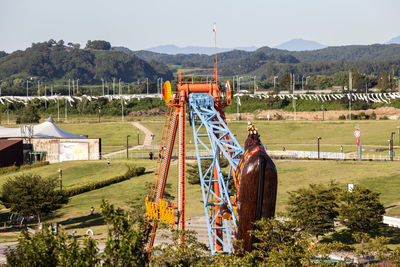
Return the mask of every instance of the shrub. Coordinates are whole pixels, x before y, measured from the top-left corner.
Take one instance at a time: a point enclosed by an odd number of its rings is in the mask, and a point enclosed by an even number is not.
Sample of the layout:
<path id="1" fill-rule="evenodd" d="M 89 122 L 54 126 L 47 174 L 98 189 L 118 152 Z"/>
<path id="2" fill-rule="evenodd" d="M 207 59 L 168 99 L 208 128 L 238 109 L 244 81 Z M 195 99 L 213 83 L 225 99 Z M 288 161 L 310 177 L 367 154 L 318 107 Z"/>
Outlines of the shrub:
<path id="1" fill-rule="evenodd" d="M 386 115 L 384 116 L 379 118 L 379 120 L 388 120 L 389 119 Z"/>
<path id="2" fill-rule="evenodd" d="M 42 161 L 44 162 L 40 162 L 34 163 L 30 165 L 28 164 L 19 166 L 19 167 L 14 165 L 12 166 L 11 166 L 0 168 L 0 175 L 9 173 L 21 170 L 31 169 L 32 168 L 39 167 L 47 165 L 49 165 L 49 162 L 47 161 Z"/>
<path id="3" fill-rule="evenodd" d="M 20 111 L 17 117 L 16 122 L 17 124 L 26 123 L 38 123 L 40 119 L 40 117 L 37 112 L 35 108 L 30 104 L 27 104 L 24 109 L 20 110 Z"/>
<path id="4" fill-rule="evenodd" d="M 112 184 L 121 182 L 129 179 L 133 177 L 142 175 L 145 171 L 145 167 L 128 166 L 128 170 L 127 171 L 124 175 L 118 176 L 111 178 L 110 179 L 88 184 L 78 187 L 67 190 L 67 195 L 70 197 L 87 192 L 101 188 Z"/>
<path id="5" fill-rule="evenodd" d="M 337 118 L 340 120 L 346 120 L 346 116 L 345 115 L 341 115 Z"/>
<path id="6" fill-rule="evenodd" d="M 372 112 L 370 116 L 370 120 L 376 120 L 376 113 L 374 112 Z"/>

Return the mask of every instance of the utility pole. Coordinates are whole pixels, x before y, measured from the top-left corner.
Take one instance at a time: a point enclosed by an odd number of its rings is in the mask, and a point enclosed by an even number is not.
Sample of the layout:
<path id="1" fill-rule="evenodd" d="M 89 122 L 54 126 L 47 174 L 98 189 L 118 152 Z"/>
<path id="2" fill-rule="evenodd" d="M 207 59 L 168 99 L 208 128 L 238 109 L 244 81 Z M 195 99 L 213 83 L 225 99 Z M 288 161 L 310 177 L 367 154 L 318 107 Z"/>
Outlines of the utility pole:
<path id="1" fill-rule="evenodd" d="M 71 95 L 70 91 L 71 87 L 70 89 L 71 86 L 71 83 L 69 82 L 71 82 L 69 78 L 68 82 L 69 80 L 68 85 L 68 95 L 70 96 Z"/>
<path id="2" fill-rule="evenodd" d="M 352 73 L 353 72 L 349 71 L 349 120 L 351 120 L 351 102 L 352 94 L 351 96 L 352 88 Z"/>
<path id="3" fill-rule="evenodd" d="M 121 89 L 121 78 L 119 78 L 119 94 L 120 96 L 122 92 Z"/>
<path id="4" fill-rule="evenodd" d="M 293 101 L 294 115 L 294 119 L 296 122 L 296 97 L 293 97 Z"/>
<path id="5" fill-rule="evenodd" d="M 27 80 L 26 83 L 26 90 L 27 96 L 28 98 L 28 94 L 29 90 L 28 92 L 29 88 L 29 80 Z M 0 90 L 0 97 L 1 95 L 1 88 Z"/>
<path id="6" fill-rule="evenodd" d="M 126 158 L 129 159 L 129 151 L 128 153 L 129 149 L 129 145 L 128 140 L 130 136 L 131 135 L 127 135 L 126 140 Z"/>
<path id="7" fill-rule="evenodd" d="M 256 76 L 254 76 L 254 94 L 256 94 Z"/>
<path id="8" fill-rule="evenodd" d="M 58 113 L 57 122 L 61 121 L 60 120 L 60 116 L 59 103 L 59 99 L 57 94 L 57 109 Z"/>
<path id="9" fill-rule="evenodd" d="M 65 121 L 67 121 L 67 98 L 65 98 Z"/>
<path id="10" fill-rule="evenodd" d="M 320 140 L 323 138 L 319 137 L 317 138 L 318 146 L 318 159 L 320 159 Z"/>
<path id="11" fill-rule="evenodd" d="M 146 78 L 147 90 L 147 94 L 149 94 L 148 80 L 147 76 Z"/>
<path id="12" fill-rule="evenodd" d="M 105 93 L 104 86 L 104 80 L 102 77 L 101 81 L 102 79 L 102 91 L 103 97 Z"/>
<path id="13" fill-rule="evenodd" d="M 274 76 L 274 89 L 276 86 L 276 80 L 278 77 L 279 76 Z"/>
<path id="14" fill-rule="evenodd" d="M 121 98 L 121 106 L 122 112 L 121 113 L 122 117 L 122 121 L 124 121 L 124 105 L 122 96 L 120 96 Z"/>
<path id="15" fill-rule="evenodd" d="M 115 95 L 115 78 L 113 78 L 113 95 Z"/>

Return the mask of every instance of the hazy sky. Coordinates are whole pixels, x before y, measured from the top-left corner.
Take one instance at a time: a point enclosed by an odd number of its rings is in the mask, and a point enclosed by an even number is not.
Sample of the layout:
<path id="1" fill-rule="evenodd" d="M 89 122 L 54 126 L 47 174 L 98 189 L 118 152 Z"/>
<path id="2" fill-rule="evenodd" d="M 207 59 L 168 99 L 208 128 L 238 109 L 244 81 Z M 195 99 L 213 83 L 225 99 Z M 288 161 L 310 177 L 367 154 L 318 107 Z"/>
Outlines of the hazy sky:
<path id="1" fill-rule="evenodd" d="M 219 47 L 258 46 L 274 46 L 294 38 L 302 38 L 319 42 L 325 45 L 339 45 L 383 43 L 400 34 L 400 0 L 249 0 L 245 1 L 229 0 L 203 0 L 199 1 L 189 0 L 107 0 L 0 0 L 0 50 L 10 52 L 30 46 L 32 42 L 42 42 L 52 38 L 56 40 L 64 39 L 65 43 L 77 42 L 84 46 L 88 40 L 107 40 L 114 46 L 124 46 L 134 50 L 144 49 L 159 45 L 174 44 L 180 46 L 213 46 L 212 25 L 217 22 L 217 43 Z"/>

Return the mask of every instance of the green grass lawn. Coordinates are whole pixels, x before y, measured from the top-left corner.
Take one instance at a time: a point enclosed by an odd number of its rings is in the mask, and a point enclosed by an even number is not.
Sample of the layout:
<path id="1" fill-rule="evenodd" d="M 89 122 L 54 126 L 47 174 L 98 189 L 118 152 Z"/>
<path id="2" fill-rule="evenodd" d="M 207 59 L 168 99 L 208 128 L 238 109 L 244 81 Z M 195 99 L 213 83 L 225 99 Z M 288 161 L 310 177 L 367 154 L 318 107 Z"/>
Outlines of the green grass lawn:
<path id="1" fill-rule="evenodd" d="M 285 210 L 288 198 L 287 192 L 306 187 L 311 183 L 328 183 L 332 180 L 339 182 L 344 188 L 348 182 L 364 186 L 381 193 L 381 200 L 385 206 L 395 203 L 400 202 L 400 197 L 398 190 L 400 183 L 399 162 L 361 162 L 278 160 L 275 162 L 278 172 L 278 188 L 277 213 Z M 106 228 L 103 221 L 99 215 L 89 216 L 91 206 L 95 207 L 95 212 L 99 212 L 102 199 L 106 199 L 117 206 L 124 208 L 129 208 L 132 202 L 144 201 L 144 195 L 148 193 L 148 187 L 153 181 L 153 173 L 146 174 L 126 181 L 72 197 L 69 203 L 59 210 L 52 217 L 46 218 L 48 222 L 61 222 L 68 233 L 76 230 L 78 234 L 82 234 L 89 228 L 95 231 L 96 237 L 100 238 L 105 236 Z M 25 172 L 35 172 L 45 177 L 58 175 L 56 171 L 60 168 L 64 169 L 63 183 L 66 187 L 71 188 L 91 181 L 105 179 L 125 172 L 127 163 L 145 166 L 147 170 L 154 168 L 156 161 L 144 160 L 113 160 L 110 168 L 106 168 L 106 161 L 93 161 L 65 162 L 37 168 Z M 200 186 L 187 184 L 187 217 L 190 217 L 203 214 L 202 198 Z M 170 187 L 166 190 L 176 197 L 177 165 L 173 162 L 171 167 L 168 183 Z M 394 208 L 389 211 L 389 215 L 400 215 L 400 208 Z M 6 218 L 7 211 L 3 209 L 0 213 L 0 218 Z M 12 239 L 7 233 L 0 240 L 4 241 Z M 0 182 L 13 175 L 4 175 L 0 177 Z"/>

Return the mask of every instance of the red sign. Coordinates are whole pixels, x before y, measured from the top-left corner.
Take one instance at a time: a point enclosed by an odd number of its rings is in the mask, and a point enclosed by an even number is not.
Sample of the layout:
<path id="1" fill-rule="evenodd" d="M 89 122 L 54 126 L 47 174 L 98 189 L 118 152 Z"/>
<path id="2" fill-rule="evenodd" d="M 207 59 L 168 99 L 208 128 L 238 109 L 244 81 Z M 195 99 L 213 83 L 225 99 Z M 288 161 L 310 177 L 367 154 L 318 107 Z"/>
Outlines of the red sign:
<path id="1" fill-rule="evenodd" d="M 359 138 L 361 134 L 359 130 L 357 128 L 355 132 L 354 131 L 354 136 L 357 138 Z"/>

